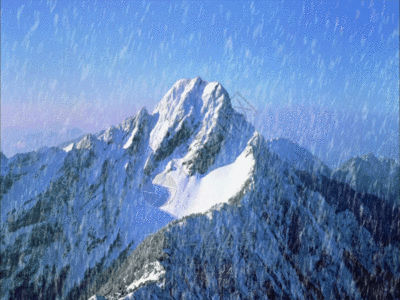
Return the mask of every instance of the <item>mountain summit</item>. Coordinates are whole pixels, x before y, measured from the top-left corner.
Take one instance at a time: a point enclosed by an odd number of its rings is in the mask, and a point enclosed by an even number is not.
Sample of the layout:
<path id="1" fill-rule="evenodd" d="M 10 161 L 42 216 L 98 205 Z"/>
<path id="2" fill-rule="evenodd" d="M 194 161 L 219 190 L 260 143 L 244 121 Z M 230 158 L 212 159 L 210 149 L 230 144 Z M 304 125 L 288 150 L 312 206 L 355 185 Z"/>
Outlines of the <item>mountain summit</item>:
<path id="1" fill-rule="evenodd" d="M 217 82 L 208 83 L 199 78 L 179 80 L 164 96 L 151 114 L 144 108 L 135 116 L 105 130 L 59 146 L 2 159 L 1 178 L 1 278 L 2 299 L 32 298 L 37 299 L 221 299 L 225 297 L 250 298 L 369 298 L 379 294 L 384 298 L 396 298 L 399 282 L 399 210 L 374 195 L 356 192 L 348 185 L 330 177 L 328 168 L 308 151 L 284 139 L 266 141 L 242 115 L 233 109 L 228 92 Z"/>
<path id="2" fill-rule="evenodd" d="M 338 180 L 350 184 L 354 189 L 359 191 L 373 194 L 379 197 L 384 198 L 392 204 L 400 205 L 400 166 L 392 159 L 380 159 L 370 153 L 360 157 L 355 157 L 350 159 L 341 166 L 333 171 L 332 176 Z"/>

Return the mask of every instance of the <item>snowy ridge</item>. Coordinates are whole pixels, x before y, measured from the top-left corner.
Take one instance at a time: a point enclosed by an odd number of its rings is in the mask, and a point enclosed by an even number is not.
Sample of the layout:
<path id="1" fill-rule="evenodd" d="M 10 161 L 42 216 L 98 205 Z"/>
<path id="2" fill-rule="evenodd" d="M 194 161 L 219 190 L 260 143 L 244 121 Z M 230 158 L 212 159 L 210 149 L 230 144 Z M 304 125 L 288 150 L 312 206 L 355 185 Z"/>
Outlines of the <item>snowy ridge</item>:
<path id="1" fill-rule="evenodd" d="M 307 150 L 294 143 L 287 139 L 282 138 L 272 139 L 273 140 L 268 141 L 269 146 L 272 151 L 278 154 L 281 160 L 286 161 L 297 169 L 311 173 L 319 173 L 325 176 L 330 176 L 331 171 L 321 160 L 314 156 Z"/>
<path id="2" fill-rule="evenodd" d="M 86 271 L 99 263 L 107 267 L 123 250 L 133 243 L 133 248 L 149 234 L 171 221 L 171 216 L 146 203 L 139 189 L 146 152 L 145 142 L 148 137 L 147 121 L 151 118 L 144 108 L 136 117 L 128 119 L 119 125 L 99 134 L 90 134 L 64 148 L 50 148 L 37 152 L 16 155 L 9 159 L 5 170 L 2 174 L 2 216 L 1 221 L 3 249 L 11 255 L 29 254 L 28 258 L 15 265 L 5 255 L 1 270 L 7 270 L 1 284 L 4 293 L 2 299 L 20 297 L 29 292 L 19 286 L 20 282 L 13 278 L 20 272 L 27 272 L 31 275 L 24 284 L 28 285 L 39 281 L 55 266 L 55 276 L 49 276 L 48 289 L 51 289 L 51 280 L 56 280 L 58 276 L 64 276 L 61 295 L 65 296 L 68 291 L 84 277 Z M 141 140 L 124 150 L 123 146 L 136 129 Z M 49 236 L 45 239 L 39 241 L 36 235 Z M 38 268 L 30 269 L 37 264 Z"/>
<path id="3" fill-rule="evenodd" d="M 210 172 L 205 176 L 195 176 L 189 177 L 180 171 L 172 165 L 170 167 L 172 171 L 168 172 L 167 174 L 173 178 L 177 185 L 176 195 L 166 203 L 159 208 L 179 218 L 196 213 L 203 213 L 207 211 L 216 204 L 227 203 L 229 199 L 239 192 L 241 188 L 250 177 L 255 163 L 249 148 L 246 148 L 235 161 L 234 163 L 221 167 Z"/>
<path id="4" fill-rule="evenodd" d="M 152 263 L 148 265 L 144 266 L 145 273 L 144 274 L 140 279 L 131 283 L 127 288 L 128 292 L 136 289 L 140 286 L 144 284 L 147 284 L 151 282 L 156 282 L 160 280 L 165 275 L 165 271 L 162 265 L 157 261 L 154 263 Z"/>
<path id="5" fill-rule="evenodd" d="M 386 208 L 387 215 L 380 228 L 392 228 L 380 241 L 377 233 L 371 231 L 375 216 L 369 221 L 358 215 L 360 208 L 370 211 L 368 194 L 352 205 L 334 202 L 320 184 L 326 177 L 319 176 L 313 181 L 306 178 L 312 174 L 326 175 L 326 166 L 308 152 L 287 140 L 266 141 L 243 116 L 232 108 L 227 91 L 217 82 L 208 83 L 198 78 L 179 80 L 161 100 L 151 115 L 144 108 L 134 116 L 97 134 L 88 134 L 80 139 L 64 143 L 57 148 L 44 148 L 40 151 L 16 155 L 8 159 L 2 156 L 1 181 L 1 241 L 2 245 L 1 280 L 2 299 L 34 297 L 41 299 L 88 299 L 95 294 L 104 295 L 108 299 L 142 299 L 154 294 L 155 299 L 220 297 L 225 288 L 246 296 L 253 289 L 280 296 L 293 295 L 302 300 L 310 287 L 299 274 L 315 273 L 312 282 L 318 291 L 328 298 L 335 294 L 335 288 L 324 283 L 329 276 L 340 271 L 343 279 L 335 287 L 356 299 L 362 292 L 353 288 L 355 279 L 348 261 L 362 265 L 370 274 L 376 265 L 370 258 L 381 254 L 383 270 L 389 279 L 400 275 L 396 265 L 397 237 L 392 231 L 398 228 L 391 223 L 399 213 Z M 221 272 L 234 273 L 239 282 L 226 284 L 221 281 L 224 276 L 205 270 L 214 263 Z M 314 270 L 327 255 L 337 262 L 328 273 Z M 285 256 L 286 249 L 302 262 L 299 266 Z M 353 249 L 351 244 L 353 234 L 360 240 L 361 248 Z M 261 261 L 266 269 L 251 269 Z M 302 245 L 302 240 L 316 249 L 311 250 Z M 177 284 L 173 281 L 193 283 L 188 286 Z M 338 190 L 336 181 L 331 181 L 334 190 Z M 246 284 L 243 278 L 254 278 Z"/>
<path id="6" fill-rule="evenodd" d="M 392 242 L 384 242 L 361 220 L 354 209 L 338 210 L 337 204 L 323 192 L 313 191 L 292 170 L 293 166 L 280 160 L 279 155 L 270 149 L 269 143 L 256 133 L 249 143 L 250 151 L 256 162 L 251 181 L 243 193 L 230 199 L 231 205 L 223 204 L 216 210 L 211 210 L 204 214 L 194 214 L 173 222 L 144 241 L 138 249 L 114 271 L 114 276 L 94 292 L 109 299 L 122 299 L 127 300 L 152 298 L 157 299 L 221 299 L 225 297 L 276 298 L 299 299 L 339 299 L 347 297 L 351 299 L 399 298 L 400 275 L 399 262 L 399 236 L 392 233 Z M 147 265 L 160 264 L 165 272 L 144 284 L 150 273 L 143 269 L 142 261 Z M 333 188 L 338 183 L 332 181 L 331 193 L 336 190 L 343 198 L 343 187 L 337 189 Z M 137 287 L 133 290 L 127 288 L 131 282 Z M 397 215 L 391 218 L 395 223 L 399 215 L 397 209 Z M 381 282 L 376 279 L 386 277 Z M 136 282 L 144 282 L 139 287 Z M 151 254 L 145 251 L 151 248 Z M 374 260 L 379 255 L 380 261 Z"/>
<path id="7" fill-rule="evenodd" d="M 218 204 L 218 209 L 210 210 L 204 214 L 193 214 L 173 222 L 147 239 L 117 268 L 113 271 L 115 275 L 94 292 L 109 299 L 122 299 L 126 300 L 151 298 L 158 299 L 221 299 L 227 296 L 262 298 L 266 295 L 270 298 L 311 299 L 327 299 L 348 297 L 352 299 L 389 298 L 398 298 L 398 289 L 400 282 L 398 235 L 392 233 L 393 242 L 385 242 L 378 236 L 383 232 L 373 232 L 359 216 L 354 209 L 338 210 L 338 199 L 333 201 L 322 191 L 313 191 L 293 170 L 293 166 L 282 161 L 277 153 L 270 149 L 270 144 L 256 132 L 245 150 L 255 161 L 250 180 L 240 193 L 228 200 L 229 204 Z M 150 281 L 146 281 L 150 273 L 143 266 L 160 264 L 164 271 Z M 343 197 L 343 187 L 334 188 L 338 183 L 332 180 L 330 190 Z M 377 282 L 375 278 L 385 276 L 386 280 Z M 399 214 L 390 217 L 394 223 Z M 128 288 L 132 282 L 135 286 L 134 290 Z M 377 256 L 381 257 L 380 262 L 373 259 Z M 330 280 L 334 276 L 337 280 Z"/>

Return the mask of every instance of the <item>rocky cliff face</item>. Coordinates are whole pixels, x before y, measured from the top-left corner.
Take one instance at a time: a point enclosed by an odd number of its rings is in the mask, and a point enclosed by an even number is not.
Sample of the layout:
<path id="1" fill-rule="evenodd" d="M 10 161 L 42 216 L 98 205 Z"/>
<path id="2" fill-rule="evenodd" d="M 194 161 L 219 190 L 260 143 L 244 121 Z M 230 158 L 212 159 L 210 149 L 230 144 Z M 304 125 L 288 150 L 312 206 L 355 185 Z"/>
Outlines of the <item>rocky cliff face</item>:
<path id="1" fill-rule="evenodd" d="M 196 79 L 178 81 L 163 98 L 151 115 L 144 109 L 119 125 L 54 148 L 1 158 L 1 279 L 2 299 L 104 299 L 182 299 L 232 299 L 283 298 L 293 299 L 328 298 L 399 298 L 399 210 L 376 196 L 357 192 L 350 186 L 329 176 L 330 170 L 309 152 L 286 140 L 266 141 L 243 116 L 232 108 L 228 94 L 220 84 Z"/>

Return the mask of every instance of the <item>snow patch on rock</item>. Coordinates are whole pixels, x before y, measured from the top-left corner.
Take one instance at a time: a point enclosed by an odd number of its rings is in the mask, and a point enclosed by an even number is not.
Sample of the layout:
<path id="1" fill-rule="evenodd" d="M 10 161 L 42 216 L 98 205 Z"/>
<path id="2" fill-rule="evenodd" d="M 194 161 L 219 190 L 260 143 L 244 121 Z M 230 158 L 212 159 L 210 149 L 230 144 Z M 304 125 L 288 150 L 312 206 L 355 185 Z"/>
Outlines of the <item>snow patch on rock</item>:
<path id="1" fill-rule="evenodd" d="M 144 273 L 140 279 L 136 280 L 129 285 L 127 289 L 128 291 L 129 292 L 136 289 L 141 285 L 143 284 L 147 284 L 151 282 L 156 282 L 160 280 L 165 274 L 166 273 L 163 267 L 160 263 L 160 262 L 156 261 L 145 266 L 141 271 L 144 271 Z"/>

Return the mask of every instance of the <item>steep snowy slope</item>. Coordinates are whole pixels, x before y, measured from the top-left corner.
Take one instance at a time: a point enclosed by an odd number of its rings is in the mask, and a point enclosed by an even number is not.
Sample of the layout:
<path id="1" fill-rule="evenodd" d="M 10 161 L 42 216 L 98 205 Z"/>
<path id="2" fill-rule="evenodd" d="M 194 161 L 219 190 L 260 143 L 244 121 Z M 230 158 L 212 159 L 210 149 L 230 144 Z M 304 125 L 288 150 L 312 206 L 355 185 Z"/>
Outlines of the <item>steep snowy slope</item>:
<path id="1" fill-rule="evenodd" d="M 221 167 L 211 172 L 205 176 L 200 176 L 184 177 L 180 176 L 178 169 L 169 173 L 177 184 L 176 191 L 173 197 L 167 202 L 160 207 L 164 211 L 168 212 L 178 218 L 195 213 L 204 213 L 212 207 L 221 203 L 227 203 L 230 198 L 234 196 L 247 181 L 254 166 L 254 160 L 251 154 L 244 151 L 236 160 L 235 162 L 229 165 Z"/>
<path id="2" fill-rule="evenodd" d="M 173 222 L 145 240 L 129 257 L 112 269 L 105 269 L 101 283 L 91 290 L 92 294 L 102 295 L 109 299 L 284 299 L 399 299 L 400 295 L 399 226 L 399 210 L 391 208 L 387 210 L 376 204 L 380 199 L 367 194 L 355 194 L 353 190 L 345 190 L 345 185 L 319 174 L 314 175 L 300 170 L 293 171 L 293 166 L 280 160 L 279 156 L 270 150 L 268 143 L 256 132 L 249 141 L 244 151 L 254 157 L 255 163 L 251 176 L 241 190 L 226 203 L 203 214 L 194 214 Z M 367 210 L 370 203 L 374 203 L 378 214 L 363 215 L 362 209 Z"/>
<path id="3" fill-rule="evenodd" d="M 104 266 L 108 265 L 127 247 L 134 247 L 149 234 L 154 232 L 166 224 L 172 219 L 169 215 L 146 203 L 141 195 L 140 187 L 146 153 L 151 116 L 143 109 L 136 117 L 127 120 L 119 126 L 97 135 L 87 135 L 69 149 L 50 148 L 35 152 L 15 155 L 8 160 L 6 172 L 1 176 L 1 225 L 2 245 L 1 249 L 2 299 L 32 297 L 42 299 L 53 299 L 57 296 L 63 298 L 74 285 L 83 278 L 86 270 L 101 261 Z M 141 139 L 135 147 L 123 149 L 123 143 L 136 128 Z M 114 143 L 106 139 L 111 131 Z"/>
<path id="4" fill-rule="evenodd" d="M 150 136 L 149 145 L 154 150 L 146 163 L 145 171 L 153 170 L 157 175 L 152 182 L 168 188 L 171 196 L 160 208 L 176 217 L 181 217 L 191 213 L 204 212 L 214 205 L 219 203 L 226 202 L 233 193 L 247 180 L 254 161 L 250 158 L 243 158 L 239 156 L 243 151 L 248 140 L 255 131 L 254 127 L 245 121 L 244 117 L 233 110 L 228 94 L 218 82 L 206 83 L 198 77 L 193 80 L 181 80 L 168 92 L 155 109 L 153 114 L 159 118 Z M 166 155 L 170 158 L 163 160 Z"/>
<path id="5" fill-rule="evenodd" d="M 379 159 L 371 153 L 360 157 L 355 157 L 349 160 L 337 169 L 333 171 L 332 176 L 337 180 L 348 183 L 355 189 L 361 192 L 368 192 L 383 198 L 386 198 L 390 203 L 394 203 L 400 205 L 399 191 L 400 187 L 400 166 L 392 159 Z"/>

